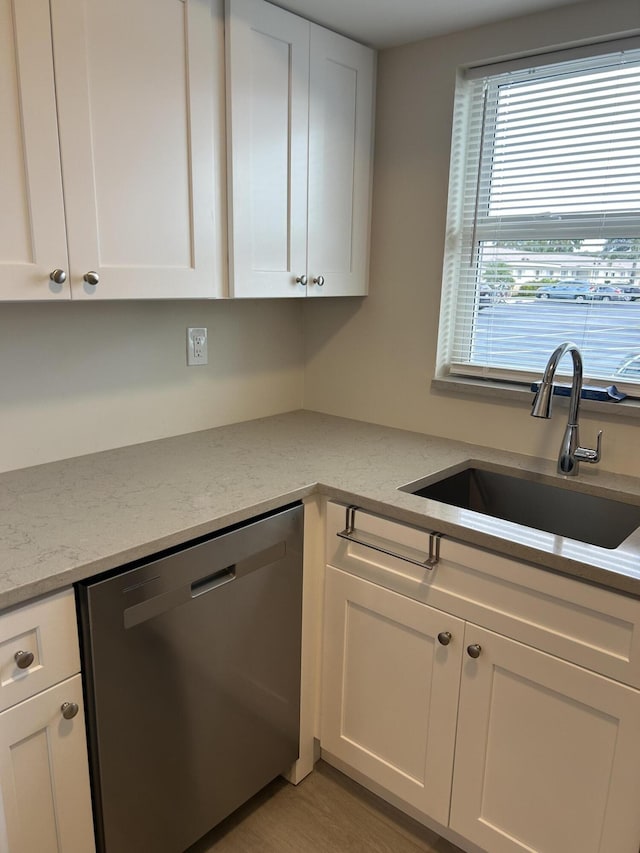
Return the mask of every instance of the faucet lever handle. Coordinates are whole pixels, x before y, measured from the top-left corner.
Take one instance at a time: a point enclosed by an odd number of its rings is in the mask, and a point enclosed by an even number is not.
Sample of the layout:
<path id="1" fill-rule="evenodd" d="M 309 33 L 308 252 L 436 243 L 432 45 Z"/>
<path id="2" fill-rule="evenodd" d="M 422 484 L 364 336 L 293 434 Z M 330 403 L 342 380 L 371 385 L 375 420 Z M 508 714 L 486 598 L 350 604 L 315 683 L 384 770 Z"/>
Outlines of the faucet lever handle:
<path id="1" fill-rule="evenodd" d="M 603 431 L 599 429 L 597 436 L 596 449 L 593 449 L 581 447 L 576 448 L 573 455 L 576 460 L 592 463 L 596 463 L 600 461 L 601 457 L 602 436 Z"/>

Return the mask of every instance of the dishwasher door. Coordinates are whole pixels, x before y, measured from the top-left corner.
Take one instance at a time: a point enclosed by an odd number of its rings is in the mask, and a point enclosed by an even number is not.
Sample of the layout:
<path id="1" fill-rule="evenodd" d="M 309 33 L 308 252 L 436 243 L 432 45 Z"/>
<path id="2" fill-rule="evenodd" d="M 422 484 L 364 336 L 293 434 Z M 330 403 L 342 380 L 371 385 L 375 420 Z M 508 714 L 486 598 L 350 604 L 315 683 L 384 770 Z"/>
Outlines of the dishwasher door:
<path id="1" fill-rule="evenodd" d="M 293 507 L 126 569 L 117 575 L 77 585 L 83 651 L 90 753 L 98 848 L 101 853 L 180 853 L 271 780 L 288 769 L 298 756 L 299 728 L 302 567 L 302 506 Z"/>

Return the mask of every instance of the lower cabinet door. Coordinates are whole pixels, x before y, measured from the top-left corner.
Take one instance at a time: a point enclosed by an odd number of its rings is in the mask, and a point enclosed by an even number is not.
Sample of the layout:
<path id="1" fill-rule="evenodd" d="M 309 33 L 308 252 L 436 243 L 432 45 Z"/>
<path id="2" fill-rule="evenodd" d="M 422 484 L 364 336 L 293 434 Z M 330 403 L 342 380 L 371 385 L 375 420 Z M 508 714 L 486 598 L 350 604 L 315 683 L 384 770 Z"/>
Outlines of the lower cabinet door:
<path id="1" fill-rule="evenodd" d="M 448 820 L 464 622 L 440 611 L 329 566 L 326 576 L 321 735 L 322 748 L 409 804 L 446 825 Z"/>
<path id="2" fill-rule="evenodd" d="M 91 853 L 95 850 L 88 771 L 81 677 L 77 675 L 16 705 L 0 714 L 0 777 L 2 813 L 0 817 L 0 850 L 5 853 Z M 68 720 L 62 714 L 63 703 L 76 703 L 78 712 Z M 67 713 L 73 713 L 75 709 L 72 704 Z"/>
<path id="3" fill-rule="evenodd" d="M 465 652 L 462 673 L 450 825 L 452 829 L 491 853 L 569 853 L 637 853 L 640 846 L 640 692 L 473 625 L 467 624 L 464 644 L 476 657 Z"/>

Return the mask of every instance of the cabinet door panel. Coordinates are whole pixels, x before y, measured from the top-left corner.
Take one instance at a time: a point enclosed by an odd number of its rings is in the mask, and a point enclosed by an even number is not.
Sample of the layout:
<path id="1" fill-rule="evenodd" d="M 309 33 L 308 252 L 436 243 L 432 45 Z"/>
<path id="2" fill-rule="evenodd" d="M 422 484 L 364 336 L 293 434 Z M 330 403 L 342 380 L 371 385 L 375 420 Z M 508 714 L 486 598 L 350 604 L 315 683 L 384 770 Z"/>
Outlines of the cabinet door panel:
<path id="1" fill-rule="evenodd" d="M 372 50 L 315 25 L 311 29 L 309 149 L 309 211 L 308 248 L 309 296 L 366 295 L 369 241 L 370 195 L 372 160 L 374 73 L 375 55 Z M 320 275 L 326 280 L 323 286 L 314 285 L 312 280 Z"/>
<path id="2" fill-rule="evenodd" d="M 477 661 L 464 656 L 450 824 L 454 830 L 493 853 L 535 852 L 558 853 L 579 849 L 582 853 L 637 853 L 640 837 L 640 821 L 636 799 L 640 784 L 640 692 L 472 625 L 467 626 L 464 644 L 479 643 L 483 649 Z"/>
<path id="3" fill-rule="evenodd" d="M 209 0 L 112 0 L 52 0 L 60 126 L 74 298 L 152 298 L 216 296 L 216 275 L 214 133 L 215 71 L 216 49 L 213 11 Z M 98 286 L 86 285 L 82 276 L 91 269 L 101 275 Z"/>
<path id="4" fill-rule="evenodd" d="M 2 815 L 0 819 L 0 849 L 16 853 L 92 853 L 94 846 L 82 696 L 81 677 L 77 675 L 0 714 L 0 774 L 2 805 Z M 81 710 L 72 720 L 65 720 L 60 711 L 63 702 L 76 702 Z"/>
<path id="5" fill-rule="evenodd" d="M 329 566 L 327 572 L 323 670 L 321 744 L 323 749 L 438 821 L 447 824 L 455 732 L 458 682 L 461 658 L 463 623 L 452 617 Z M 440 631 L 450 631 L 453 638 L 448 646 L 440 645 L 435 638 Z"/>
<path id="6" fill-rule="evenodd" d="M 70 296 L 68 281 L 58 286 L 48 278 L 55 268 L 68 270 L 53 70 L 53 60 L 48 0 L 0 0 L 0 102 L 3 106 L 0 127 L 0 270 L 2 277 L 1 299 L 16 300 L 63 298 Z"/>
<path id="7" fill-rule="evenodd" d="M 228 52 L 229 110 L 231 269 L 232 296 L 239 297 L 305 296 L 305 287 L 294 280 L 306 273 L 309 23 L 267 3 L 250 0 L 227 0 L 227 30 Z"/>

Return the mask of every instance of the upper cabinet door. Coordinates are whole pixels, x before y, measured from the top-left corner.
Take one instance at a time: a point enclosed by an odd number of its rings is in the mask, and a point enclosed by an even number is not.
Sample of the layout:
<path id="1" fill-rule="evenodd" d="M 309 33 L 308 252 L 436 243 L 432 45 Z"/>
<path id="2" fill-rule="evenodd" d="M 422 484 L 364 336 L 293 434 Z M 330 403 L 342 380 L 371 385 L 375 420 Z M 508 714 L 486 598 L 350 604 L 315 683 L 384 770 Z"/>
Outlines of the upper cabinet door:
<path id="1" fill-rule="evenodd" d="M 216 206 L 216 127 L 220 130 L 220 117 L 214 108 L 222 67 L 222 11 L 209 0 L 51 0 L 58 108 L 73 298 L 114 299 L 211 297 L 222 294 L 219 210 Z"/>
<path id="2" fill-rule="evenodd" d="M 375 55 L 374 51 L 325 29 L 311 25 L 309 153 L 308 261 L 309 296 L 340 296 L 365 295 L 367 291 L 370 223 Z"/>
<path id="3" fill-rule="evenodd" d="M 227 34 L 230 256 L 230 294 L 236 297 L 366 295 L 370 220 L 375 52 L 261 0 L 227 0 Z"/>
<path id="4" fill-rule="evenodd" d="M 48 0 L 0 0 L 0 102 L 3 106 L 0 131 L 0 299 L 17 300 L 69 298 L 67 253 L 56 113 L 49 7 Z M 60 270 L 56 277 L 65 280 L 57 283 L 49 278 L 53 270 Z"/>
<path id="5" fill-rule="evenodd" d="M 227 49 L 229 172 L 230 284 L 232 297 L 304 296 L 306 275 L 307 172 L 309 45 L 309 23 L 300 18 L 261 0 L 227 0 Z"/>

